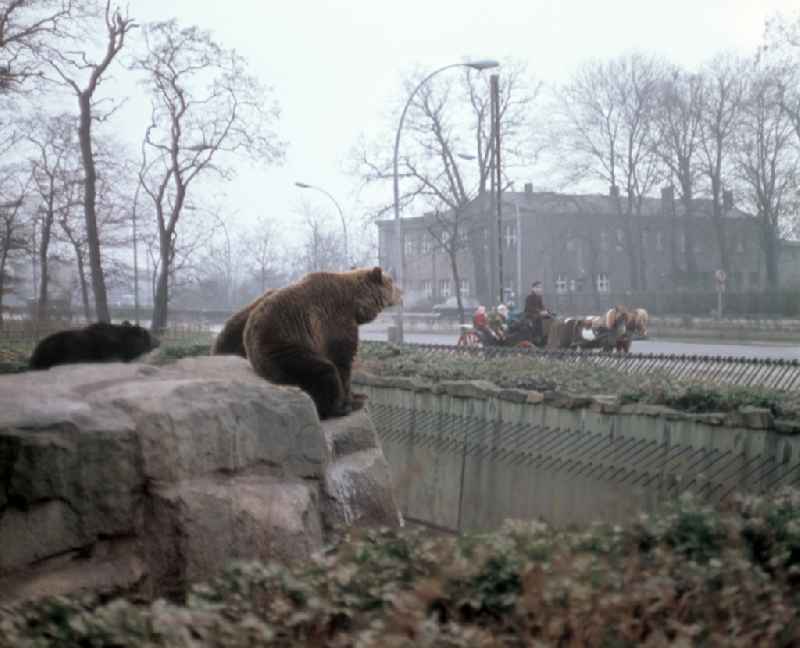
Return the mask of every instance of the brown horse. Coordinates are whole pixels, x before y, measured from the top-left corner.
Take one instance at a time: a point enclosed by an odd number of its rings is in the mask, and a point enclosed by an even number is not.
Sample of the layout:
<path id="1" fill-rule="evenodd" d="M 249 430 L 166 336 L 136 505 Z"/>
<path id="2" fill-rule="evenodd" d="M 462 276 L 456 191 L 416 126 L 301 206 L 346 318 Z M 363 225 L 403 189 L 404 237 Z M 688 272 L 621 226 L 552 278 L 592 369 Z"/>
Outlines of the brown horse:
<path id="1" fill-rule="evenodd" d="M 606 327 L 615 334 L 615 342 L 614 347 L 616 351 L 628 353 L 630 350 L 632 339 L 629 328 L 633 320 L 633 314 L 624 306 L 620 305 L 616 305 L 607 312 L 605 317 Z"/>
<path id="2" fill-rule="evenodd" d="M 649 313 L 643 308 L 635 308 L 632 313 L 632 320 L 629 325 L 630 330 L 642 337 L 647 337 L 647 327 L 649 319 Z"/>

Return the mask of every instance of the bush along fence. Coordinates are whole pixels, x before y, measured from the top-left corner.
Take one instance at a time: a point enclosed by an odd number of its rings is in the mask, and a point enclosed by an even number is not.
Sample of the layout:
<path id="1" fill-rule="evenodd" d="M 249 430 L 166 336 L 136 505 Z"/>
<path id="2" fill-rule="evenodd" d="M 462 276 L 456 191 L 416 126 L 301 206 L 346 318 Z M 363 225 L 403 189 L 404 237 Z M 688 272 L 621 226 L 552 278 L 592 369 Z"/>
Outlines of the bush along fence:
<path id="1" fill-rule="evenodd" d="M 622 405 L 616 396 L 584 396 L 501 388 L 482 381 L 422 383 L 415 379 L 382 377 L 357 372 L 352 379 L 369 396 L 369 407 L 393 473 L 397 499 L 407 519 L 454 532 L 495 529 L 506 518 L 542 519 L 557 526 L 601 521 L 622 522 L 643 511 L 651 511 L 689 491 L 710 504 L 723 503 L 735 493 L 769 493 L 782 486 L 800 485 L 800 422 L 776 421 L 768 409 L 746 407 L 731 413 L 688 414 L 662 406 L 638 404 Z"/>
<path id="2" fill-rule="evenodd" d="M 560 351 L 545 351 L 527 348 L 469 348 L 444 345 L 405 344 L 401 347 L 414 351 L 427 353 L 431 356 L 461 354 L 478 355 L 486 358 L 519 355 L 530 355 L 550 361 L 569 364 L 586 363 L 631 374 L 648 374 L 655 372 L 674 378 L 686 378 L 711 384 L 757 386 L 783 390 L 800 389 L 800 361 L 702 355 L 633 353 L 626 354 L 600 352 Z"/>

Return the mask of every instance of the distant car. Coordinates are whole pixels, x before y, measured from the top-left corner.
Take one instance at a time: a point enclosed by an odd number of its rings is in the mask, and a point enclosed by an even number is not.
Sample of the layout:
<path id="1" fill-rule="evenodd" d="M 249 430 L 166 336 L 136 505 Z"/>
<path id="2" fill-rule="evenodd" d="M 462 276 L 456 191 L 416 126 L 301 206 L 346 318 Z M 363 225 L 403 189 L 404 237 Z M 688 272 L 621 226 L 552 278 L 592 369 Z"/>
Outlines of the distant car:
<path id="1" fill-rule="evenodd" d="M 454 296 L 448 298 L 442 303 L 433 306 L 433 311 L 437 313 L 442 317 L 458 317 L 459 313 L 457 298 Z M 481 304 L 473 297 L 461 297 L 465 315 L 470 317 L 474 311 Z"/>

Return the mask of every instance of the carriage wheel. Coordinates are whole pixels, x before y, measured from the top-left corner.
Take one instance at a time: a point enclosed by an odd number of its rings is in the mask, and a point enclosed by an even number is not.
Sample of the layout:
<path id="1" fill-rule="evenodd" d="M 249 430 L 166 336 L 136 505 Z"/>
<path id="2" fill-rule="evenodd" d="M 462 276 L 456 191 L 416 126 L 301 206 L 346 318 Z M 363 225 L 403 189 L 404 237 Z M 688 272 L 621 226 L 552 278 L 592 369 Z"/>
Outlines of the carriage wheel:
<path id="1" fill-rule="evenodd" d="M 478 347 L 482 346 L 480 336 L 474 331 L 468 331 L 463 333 L 462 333 L 457 342 L 457 346 L 462 347 Z"/>

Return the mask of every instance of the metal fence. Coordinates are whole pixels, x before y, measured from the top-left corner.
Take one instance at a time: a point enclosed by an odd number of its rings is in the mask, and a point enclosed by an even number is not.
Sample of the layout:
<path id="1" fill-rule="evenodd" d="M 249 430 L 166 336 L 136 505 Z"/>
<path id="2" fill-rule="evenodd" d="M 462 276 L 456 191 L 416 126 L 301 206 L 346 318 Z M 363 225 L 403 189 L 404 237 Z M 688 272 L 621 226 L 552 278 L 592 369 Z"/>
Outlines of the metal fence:
<path id="1" fill-rule="evenodd" d="M 586 363 L 632 374 L 645 374 L 657 372 L 670 377 L 692 379 L 717 384 L 766 387 L 785 390 L 800 388 L 800 360 L 761 359 L 724 356 L 635 353 L 622 354 L 593 351 L 548 351 L 525 348 L 480 348 L 408 343 L 403 345 L 406 349 L 435 355 L 467 355 L 491 358 L 518 355 L 525 355 L 554 362 L 574 364 Z"/>
<path id="2" fill-rule="evenodd" d="M 0 342 L 15 343 L 35 343 L 53 333 L 69 329 L 81 328 L 87 325 L 86 320 L 48 320 L 40 322 L 28 319 L 6 319 L 0 327 Z M 213 329 L 206 323 L 174 323 L 156 336 L 162 340 L 179 340 L 200 335 L 211 335 Z"/>
<path id="3" fill-rule="evenodd" d="M 709 435 L 685 422 L 655 422 L 646 430 L 608 419 L 595 429 L 581 424 L 552 426 L 525 420 L 488 420 L 481 416 L 426 409 L 424 399 L 398 403 L 389 389 L 371 388 L 369 408 L 394 475 L 397 497 L 404 515 L 412 520 L 456 532 L 496 528 L 505 518 L 544 518 L 557 525 L 591 522 L 596 519 L 621 521 L 643 510 L 651 511 L 687 491 L 710 503 L 718 504 L 736 493 L 767 493 L 783 486 L 800 486 L 800 448 L 796 437 L 781 437 L 766 431 L 749 431 L 746 443 L 736 443 L 736 433 Z"/>

